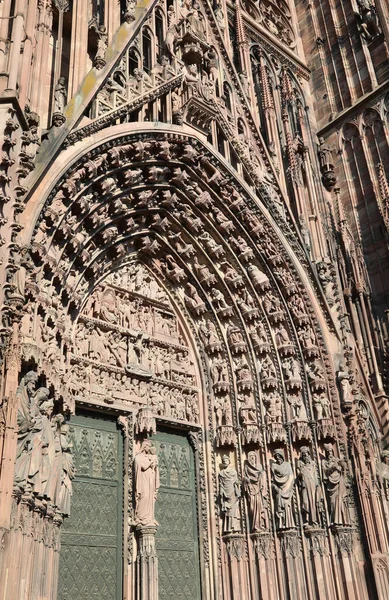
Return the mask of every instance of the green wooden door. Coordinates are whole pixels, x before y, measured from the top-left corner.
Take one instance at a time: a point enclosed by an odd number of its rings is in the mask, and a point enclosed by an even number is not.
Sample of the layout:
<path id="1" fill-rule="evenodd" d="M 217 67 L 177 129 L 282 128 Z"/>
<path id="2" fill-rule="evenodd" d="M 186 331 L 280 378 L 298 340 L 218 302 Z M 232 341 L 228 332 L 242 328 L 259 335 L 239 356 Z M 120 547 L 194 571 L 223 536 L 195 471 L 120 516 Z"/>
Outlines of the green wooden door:
<path id="1" fill-rule="evenodd" d="M 193 452 L 186 436 L 168 433 L 158 433 L 152 440 L 157 449 L 159 459 L 160 479 L 160 487 L 156 504 L 156 518 L 159 524 L 156 537 L 156 546 L 158 558 L 159 600 L 197 600 L 201 599 L 199 568 L 198 543 L 198 534 Z"/>
<path id="2" fill-rule="evenodd" d="M 75 459 L 76 475 L 73 485 L 73 493 L 70 518 L 66 519 L 62 527 L 59 572 L 58 600 L 122 600 L 122 575 L 121 571 L 122 551 L 122 438 L 115 421 L 94 417 L 75 417 L 70 421 Z"/>

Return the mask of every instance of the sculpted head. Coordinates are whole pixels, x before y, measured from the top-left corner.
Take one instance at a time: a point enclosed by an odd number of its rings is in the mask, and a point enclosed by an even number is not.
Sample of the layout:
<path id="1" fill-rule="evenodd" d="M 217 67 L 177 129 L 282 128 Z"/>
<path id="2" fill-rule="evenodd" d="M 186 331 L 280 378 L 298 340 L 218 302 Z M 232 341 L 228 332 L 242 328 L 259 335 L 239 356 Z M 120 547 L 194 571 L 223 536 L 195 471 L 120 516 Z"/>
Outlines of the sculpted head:
<path id="1" fill-rule="evenodd" d="M 330 458 L 334 456 L 334 451 L 332 445 L 333 444 L 324 444 L 324 449 L 327 457 Z"/>
<path id="2" fill-rule="evenodd" d="M 25 375 L 24 379 L 24 383 L 27 391 L 30 396 L 35 390 L 38 379 L 38 374 L 34 371 L 30 371 Z"/>
<path id="3" fill-rule="evenodd" d="M 282 464 L 284 461 L 284 454 L 282 449 L 276 449 L 273 454 L 275 462 L 278 464 Z"/>
<path id="4" fill-rule="evenodd" d="M 152 452 L 152 444 L 151 440 L 147 439 L 145 439 L 142 444 L 142 446 L 141 451 L 147 454 L 151 454 Z"/>
<path id="5" fill-rule="evenodd" d="M 303 463 L 309 463 L 311 459 L 309 447 L 303 446 L 300 450 L 300 457 Z"/>
<path id="6" fill-rule="evenodd" d="M 222 466 L 225 468 L 229 466 L 230 464 L 230 459 L 228 455 L 223 455 L 221 461 L 222 459 Z"/>
<path id="7" fill-rule="evenodd" d="M 247 460 L 250 466 L 255 467 L 257 466 L 257 456 L 255 452 L 254 451 L 250 451 L 247 455 Z"/>

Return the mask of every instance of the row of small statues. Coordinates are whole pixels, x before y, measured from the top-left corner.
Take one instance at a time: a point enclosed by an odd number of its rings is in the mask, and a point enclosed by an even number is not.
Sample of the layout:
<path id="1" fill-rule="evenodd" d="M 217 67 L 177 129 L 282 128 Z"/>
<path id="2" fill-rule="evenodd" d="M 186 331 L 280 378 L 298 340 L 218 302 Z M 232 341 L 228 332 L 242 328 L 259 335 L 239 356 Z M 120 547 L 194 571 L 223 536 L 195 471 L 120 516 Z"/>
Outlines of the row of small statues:
<path id="1" fill-rule="evenodd" d="M 274 502 L 274 516 L 277 530 L 287 529 L 296 527 L 296 516 L 293 499 L 296 482 L 300 493 L 302 519 L 305 527 L 322 527 L 324 522 L 324 507 L 321 482 L 316 464 L 312 458 L 310 449 L 302 446 L 296 466 L 297 477 L 295 476 L 291 463 L 285 460 L 283 449 L 276 449 L 273 454 L 273 459 L 270 464 L 272 490 Z M 231 464 L 230 459 L 227 455 L 223 456 L 219 476 L 219 497 L 224 533 L 241 532 L 240 500 L 243 492 L 246 497 L 250 523 L 251 533 L 269 530 L 269 509 L 267 497 L 266 474 L 264 469 L 259 463 L 257 452 L 252 451 L 248 453 L 244 468 L 243 482 L 240 481 L 237 471 Z M 349 488 L 347 469 L 345 461 L 336 457 L 331 444 L 324 444 L 325 456 L 321 462 L 322 476 L 327 495 L 330 521 L 331 525 L 350 526 L 352 521 L 348 502 Z"/>
<path id="2" fill-rule="evenodd" d="M 294 473 L 290 462 L 285 461 L 283 449 L 275 449 L 270 466 L 274 504 L 274 515 L 277 529 L 282 530 L 296 527 L 296 517 L 293 499 L 296 482 L 299 489 L 304 527 L 324 527 L 324 507 L 321 484 L 317 468 L 308 447 L 302 447 L 296 467 L 297 478 Z M 250 523 L 250 532 L 269 531 L 269 511 L 265 471 L 259 463 L 257 453 L 252 451 L 248 453 L 244 468 L 243 482 L 240 481 L 237 471 L 231 464 L 229 456 L 223 455 L 219 477 L 219 498 L 221 514 L 223 519 L 223 533 L 227 534 L 241 531 L 240 501 L 243 493 L 246 497 Z M 145 439 L 134 461 L 135 485 L 135 524 L 144 526 L 157 524 L 154 515 L 155 505 L 159 484 L 158 457 L 150 440 Z M 344 460 L 336 457 L 331 444 L 325 444 L 325 456 L 321 462 L 322 474 L 328 501 L 328 506 L 331 525 L 350 526 L 352 522 L 349 505 L 349 484 L 346 464 Z"/>

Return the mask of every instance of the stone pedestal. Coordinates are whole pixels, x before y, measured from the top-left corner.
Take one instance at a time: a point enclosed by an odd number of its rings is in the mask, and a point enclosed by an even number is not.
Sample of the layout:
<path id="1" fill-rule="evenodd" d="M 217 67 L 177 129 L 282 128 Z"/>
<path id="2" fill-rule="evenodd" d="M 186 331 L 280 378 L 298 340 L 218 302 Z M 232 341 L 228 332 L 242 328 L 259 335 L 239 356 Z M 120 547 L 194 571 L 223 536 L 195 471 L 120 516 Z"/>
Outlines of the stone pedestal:
<path id="1" fill-rule="evenodd" d="M 136 528 L 136 532 L 138 544 L 138 551 L 136 563 L 136 577 L 137 581 L 136 586 L 136 600 L 158 600 L 158 561 L 155 546 L 155 538 L 157 526 L 150 525 L 146 526 L 138 525 Z"/>

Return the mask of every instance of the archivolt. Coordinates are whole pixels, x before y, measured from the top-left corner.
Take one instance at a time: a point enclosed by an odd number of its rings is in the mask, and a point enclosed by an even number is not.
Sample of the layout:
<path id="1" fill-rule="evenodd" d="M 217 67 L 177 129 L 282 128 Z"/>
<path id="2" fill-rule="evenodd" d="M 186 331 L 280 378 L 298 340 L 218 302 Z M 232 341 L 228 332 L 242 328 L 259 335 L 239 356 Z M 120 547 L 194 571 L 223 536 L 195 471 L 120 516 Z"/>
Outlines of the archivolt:
<path id="1" fill-rule="evenodd" d="M 136 254 L 167 287 L 189 322 L 202 355 L 203 370 L 208 387 L 209 428 L 212 432 L 216 426 L 213 405 L 219 391 L 211 377 L 215 360 L 225 360 L 228 366 L 234 430 L 227 439 L 222 431 L 215 431 L 216 443 L 236 443 L 236 425 L 243 427 L 243 443 L 252 441 L 243 415 L 248 396 L 255 398 L 256 422 L 267 432 L 265 442 L 312 440 L 311 422 L 316 421 L 320 437 L 336 437 L 332 423 L 336 422 L 338 439 L 344 439 L 331 363 L 324 342 L 325 318 L 315 300 L 306 275 L 281 230 L 245 184 L 203 143 L 191 136 L 156 129 L 121 136 L 95 147 L 69 168 L 54 186 L 41 212 L 31 240 L 35 269 L 26 282 L 26 296 L 38 303 L 46 319 L 51 312 L 57 316 L 48 321 L 62 353 L 69 351 L 73 343 L 74 325 L 88 297 L 104 277 Z M 216 349 L 208 343 L 209 323 L 215 324 L 219 344 Z M 274 412 L 274 396 L 282 396 L 282 420 Z M 331 412 L 324 419 L 320 403 L 330 399 Z M 260 321 L 264 327 L 266 339 L 261 340 Z M 67 388 L 65 374 L 60 389 Z"/>

